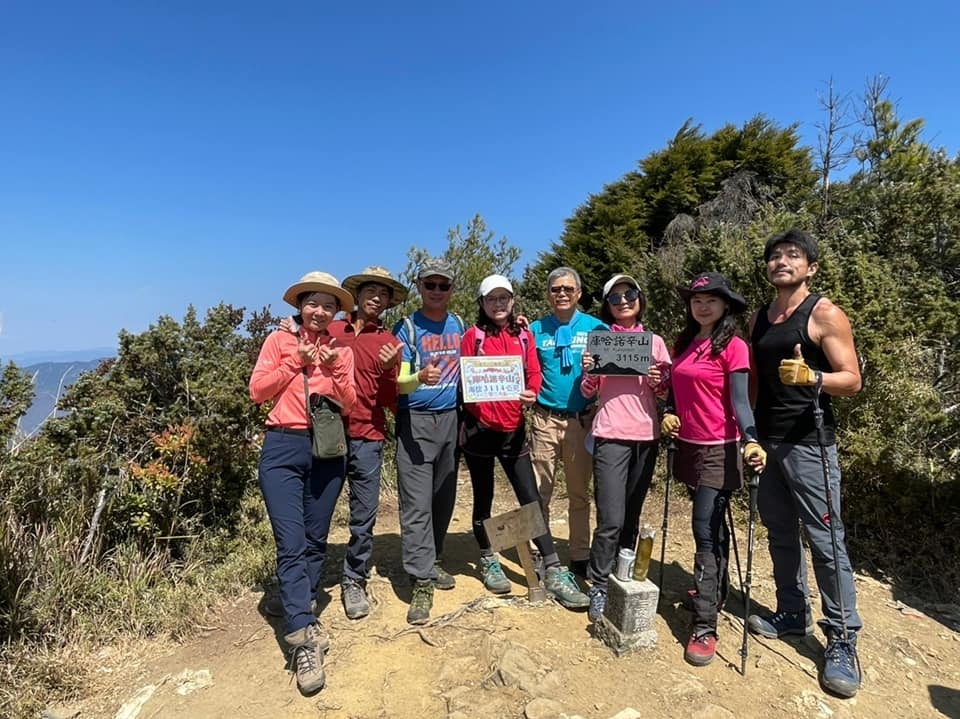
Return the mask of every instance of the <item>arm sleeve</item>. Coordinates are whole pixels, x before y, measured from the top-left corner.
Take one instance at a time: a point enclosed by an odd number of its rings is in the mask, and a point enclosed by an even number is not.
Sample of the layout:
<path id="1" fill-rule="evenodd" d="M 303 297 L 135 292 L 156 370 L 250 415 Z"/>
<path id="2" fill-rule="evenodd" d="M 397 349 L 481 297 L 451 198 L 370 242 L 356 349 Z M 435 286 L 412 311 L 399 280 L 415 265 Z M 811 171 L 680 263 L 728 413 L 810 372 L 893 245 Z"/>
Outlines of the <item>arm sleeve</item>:
<path id="1" fill-rule="evenodd" d="M 757 441 L 757 432 L 754 417 L 749 400 L 749 371 L 745 369 L 730 373 L 730 397 L 735 416 L 742 436 L 745 441 Z"/>
<path id="2" fill-rule="evenodd" d="M 296 355 L 285 355 L 279 338 L 286 333 L 275 331 L 267 337 L 262 347 L 252 374 L 249 385 L 249 393 L 252 401 L 258 404 L 277 397 L 290 382 L 295 377 L 301 372 L 302 364 Z"/>
<path id="3" fill-rule="evenodd" d="M 417 372 L 413 372 L 410 360 L 404 360 L 401 365 L 397 382 L 398 394 L 409 394 L 413 392 L 419 387 L 420 383 Z"/>

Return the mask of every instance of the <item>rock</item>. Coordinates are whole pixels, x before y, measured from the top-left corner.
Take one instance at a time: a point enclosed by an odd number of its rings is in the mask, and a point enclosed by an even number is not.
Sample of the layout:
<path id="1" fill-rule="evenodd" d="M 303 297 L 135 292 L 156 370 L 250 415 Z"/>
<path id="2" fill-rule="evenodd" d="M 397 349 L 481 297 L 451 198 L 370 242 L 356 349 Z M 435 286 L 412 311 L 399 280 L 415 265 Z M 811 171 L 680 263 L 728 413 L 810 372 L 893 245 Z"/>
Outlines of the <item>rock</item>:
<path id="1" fill-rule="evenodd" d="M 536 687 L 539 668 L 538 664 L 530 655 L 526 649 L 517 644 L 508 648 L 504 653 L 497 666 L 497 676 L 502 686 L 516 686 L 526 691 Z"/>
<path id="2" fill-rule="evenodd" d="M 58 705 L 54 705 L 43 710 L 41 714 L 41 719 L 77 719 L 80 715 L 80 710 L 70 707 Z"/>
<path id="3" fill-rule="evenodd" d="M 710 704 L 701 709 L 696 712 L 697 719 L 735 719 L 735 714 L 729 710 L 721 706 Z"/>
<path id="4" fill-rule="evenodd" d="M 116 713 L 114 719 L 136 719 L 139 715 L 143 707 L 149 700 L 157 689 L 156 685 L 146 685 L 140 689 L 137 693 L 123 704 Z"/>
<path id="5" fill-rule="evenodd" d="M 639 719 L 642 717 L 641 713 L 634 709 L 628 707 L 614 715 L 609 719 Z"/>
<path id="6" fill-rule="evenodd" d="M 563 706 L 559 703 L 553 700 L 542 697 L 538 697 L 527 704 L 524 710 L 524 717 L 527 719 L 559 719 L 562 715 Z"/>
<path id="7" fill-rule="evenodd" d="M 213 684 L 212 676 L 210 670 L 204 669 L 195 671 L 188 669 L 184 669 L 180 674 L 172 679 L 176 685 L 176 693 L 182 696 L 186 696 L 199 689 L 204 688 Z"/>
<path id="8" fill-rule="evenodd" d="M 447 719 L 471 719 L 468 715 L 463 712 L 459 711 L 455 711 L 447 715 Z"/>

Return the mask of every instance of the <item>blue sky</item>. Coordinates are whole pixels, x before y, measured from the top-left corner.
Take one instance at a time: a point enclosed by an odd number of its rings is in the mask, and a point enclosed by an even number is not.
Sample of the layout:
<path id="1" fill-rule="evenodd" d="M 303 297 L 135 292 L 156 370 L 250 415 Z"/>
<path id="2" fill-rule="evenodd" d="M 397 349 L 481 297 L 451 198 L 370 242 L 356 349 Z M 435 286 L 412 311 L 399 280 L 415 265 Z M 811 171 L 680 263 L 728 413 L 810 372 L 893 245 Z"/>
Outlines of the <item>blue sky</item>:
<path id="1" fill-rule="evenodd" d="M 802 136 L 813 145 L 821 116 L 816 97 L 830 77 L 841 91 L 861 92 L 865 78 L 883 73 L 904 118 L 925 117 L 928 139 L 955 153 L 960 146 L 958 7 L 956 3 L 510 2 L 41 2 L 6 0 L 0 8 L 0 355 L 114 345 L 118 330 L 143 331 L 163 313 L 180 319 L 190 303 L 202 311 L 222 300 L 238 306 L 280 308 L 283 289 L 309 270 L 323 269 L 341 278 L 373 262 L 401 271 L 411 244 L 441 251 L 448 228 L 480 212 L 490 227 L 524 250 L 523 265 L 556 240 L 574 208 L 666 143 L 688 117 L 710 130 L 763 113 L 781 124 L 800 122 Z"/>

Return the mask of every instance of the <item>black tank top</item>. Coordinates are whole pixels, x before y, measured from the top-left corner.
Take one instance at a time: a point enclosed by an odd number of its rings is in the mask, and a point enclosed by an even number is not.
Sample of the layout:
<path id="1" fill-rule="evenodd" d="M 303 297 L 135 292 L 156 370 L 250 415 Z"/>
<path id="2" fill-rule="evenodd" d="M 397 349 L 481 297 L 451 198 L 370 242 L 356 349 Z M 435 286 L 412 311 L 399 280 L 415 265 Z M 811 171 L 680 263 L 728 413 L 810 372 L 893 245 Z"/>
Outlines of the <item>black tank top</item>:
<path id="1" fill-rule="evenodd" d="M 759 436 L 764 439 L 794 444 L 811 445 L 818 443 L 813 411 L 813 403 L 816 393 L 815 387 L 786 385 L 780 382 L 778 369 L 781 360 L 793 357 L 795 345 L 799 343 L 806 363 L 813 369 L 827 371 L 833 370 L 822 349 L 810 339 L 807 328 L 811 312 L 821 296 L 811 293 L 784 322 L 773 324 L 768 319 L 769 304 L 765 305 L 758 313 L 751 337 L 751 342 L 758 382 L 758 392 L 755 416 Z M 830 396 L 822 392 L 820 396 L 827 445 L 835 444 L 835 425 Z"/>

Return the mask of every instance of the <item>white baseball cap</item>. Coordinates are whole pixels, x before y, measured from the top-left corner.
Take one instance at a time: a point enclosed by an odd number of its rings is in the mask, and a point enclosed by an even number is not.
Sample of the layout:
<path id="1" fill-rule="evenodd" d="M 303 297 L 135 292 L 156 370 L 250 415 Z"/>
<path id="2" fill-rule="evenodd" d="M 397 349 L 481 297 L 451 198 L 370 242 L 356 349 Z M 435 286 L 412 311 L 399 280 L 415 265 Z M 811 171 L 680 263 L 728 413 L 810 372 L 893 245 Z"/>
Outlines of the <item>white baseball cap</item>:
<path id="1" fill-rule="evenodd" d="M 482 298 L 486 296 L 496 289 L 501 288 L 507 290 L 511 295 L 515 294 L 512 285 L 509 279 L 501 275 L 495 274 L 485 277 L 479 286 L 478 297 Z"/>

